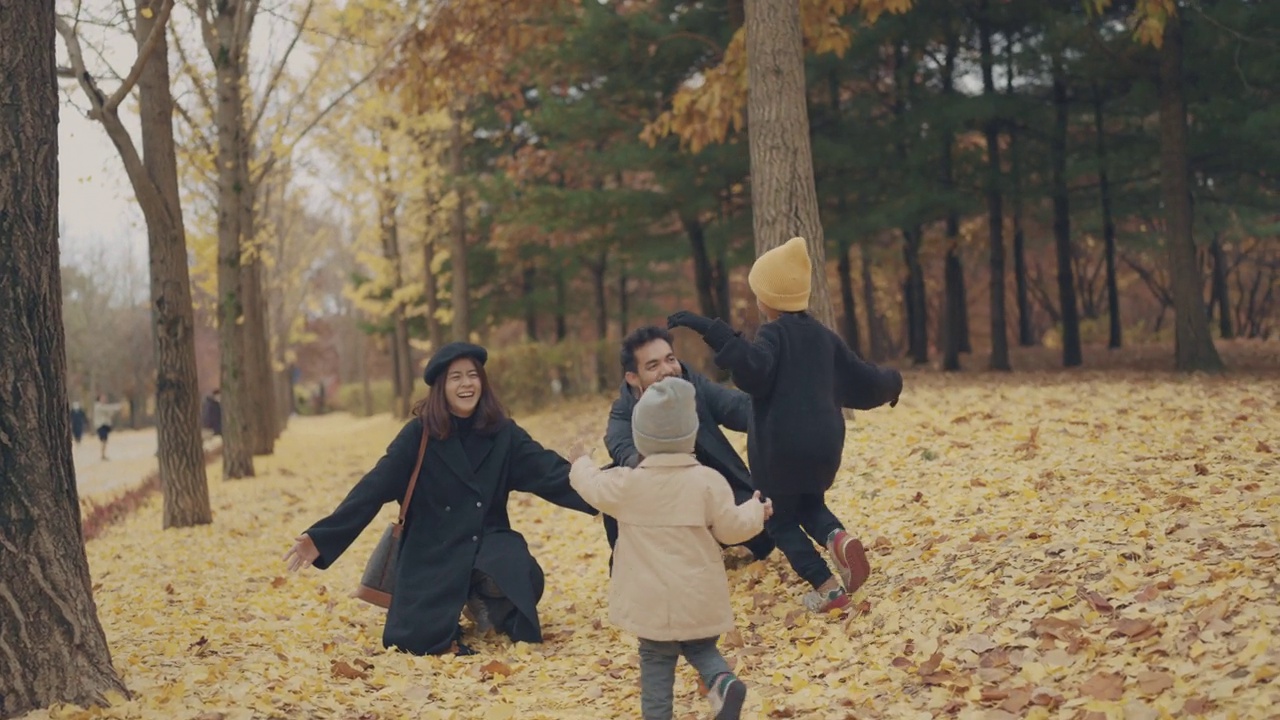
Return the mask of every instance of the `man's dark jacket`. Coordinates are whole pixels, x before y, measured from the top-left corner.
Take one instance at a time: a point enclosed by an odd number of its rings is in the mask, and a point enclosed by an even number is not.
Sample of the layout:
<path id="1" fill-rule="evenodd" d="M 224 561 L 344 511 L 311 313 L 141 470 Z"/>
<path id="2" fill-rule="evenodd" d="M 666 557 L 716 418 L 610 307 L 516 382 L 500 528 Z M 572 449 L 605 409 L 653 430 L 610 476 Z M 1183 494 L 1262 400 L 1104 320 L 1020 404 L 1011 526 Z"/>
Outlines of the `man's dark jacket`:
<path id="1" fill-rule="evenodd" d="M 694 385 L 699 426 L 695 442 L 695 456 L 699 462 L 719 472 L 726 480 L 734 493 L 735 501 L 740 504 L 750 498 L 755 490 L 747 466 L 722 431 L 721 426 L 740 433 L 747 431 L 751 415 L 751 399 L 746 393 L 720 385 L 693 371 L 681 362 L 682 377 Z M 629 385 L 623 382 L 619 396 L 612 405 L 605 437 L 605 443 L 613 463 L 618 466 L 635 467 L 640 463 L 640 456 L 634 444 L 632 429 L 632 414 L 638 399 Z M 758 559 L 765 557 L 773 548 L 773 542 L 764 532 L 744 544 Z M 616 522 L 605 516 L 606 530 L 611 549 L 615 543 L 617 535 Z"/>

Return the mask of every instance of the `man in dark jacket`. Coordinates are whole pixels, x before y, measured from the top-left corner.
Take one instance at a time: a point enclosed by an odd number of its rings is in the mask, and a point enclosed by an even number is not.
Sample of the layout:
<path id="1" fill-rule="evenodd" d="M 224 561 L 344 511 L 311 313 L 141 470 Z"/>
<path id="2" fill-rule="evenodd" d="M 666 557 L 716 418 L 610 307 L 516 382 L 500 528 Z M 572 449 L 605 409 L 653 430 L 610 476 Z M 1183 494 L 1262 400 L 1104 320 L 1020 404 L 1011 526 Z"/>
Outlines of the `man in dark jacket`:
<path id="1" fill-rule="evenodd" d="M 695 455 L 698 461 L 720 473 L 733 491 L 736 502 L 740 504 L 750 499 L 754 490 L 748 468 L 723 433 L 721 427 L 740 432 L 746 432 L 751 412 L 750 398 L 745 393 L 722 386 L 687 368 L 675 355 L 671 334 L 663 328 L 649 326 L 637 329 L 622 341 L 621 360 L 625 380 L 611 409 L 605 439 L 606 446 L 613 463 L 619 466 L 636 467 L 642 459 L 633 442 L 632 413 L 639 398 L 649 386 L 667 377 L 681 377 L 694 385 L 699 426 L 695 446 Z M 765 531 L 743 544 L 756 560 L 765 558 L 774 548 L 774 542 Z M 605 515 L 606 533 L 611 550 L 616 543 L 618 532 L 616 519 Z"/>

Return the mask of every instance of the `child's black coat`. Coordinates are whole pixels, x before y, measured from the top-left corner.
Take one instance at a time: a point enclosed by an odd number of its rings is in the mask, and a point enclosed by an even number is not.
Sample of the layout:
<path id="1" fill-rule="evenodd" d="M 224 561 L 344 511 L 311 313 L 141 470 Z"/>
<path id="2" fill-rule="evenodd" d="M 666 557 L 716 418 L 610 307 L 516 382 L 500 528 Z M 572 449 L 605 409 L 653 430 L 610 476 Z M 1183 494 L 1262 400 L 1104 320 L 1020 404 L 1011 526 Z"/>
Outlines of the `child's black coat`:
<path id="1" fill-rule="evenodd" d="M 858 358 L 837 335 L 806 313 L 787 314 L 760 327 L 753 344 L 718 319 L 703 337 L 716 352 L 715 363 L 731 372 L 736 386 L 752 397 L 752 416 L 748 431 L 748 457 L 754 485 L 766 495 L 787 495 L 825 492 L 832 484 L 841 461 L 845 435 L 845 423 L 841 408 L 871 409 L 896 400 L 902 388 L 902 376 L 895 370 L 877 367 Z"/>

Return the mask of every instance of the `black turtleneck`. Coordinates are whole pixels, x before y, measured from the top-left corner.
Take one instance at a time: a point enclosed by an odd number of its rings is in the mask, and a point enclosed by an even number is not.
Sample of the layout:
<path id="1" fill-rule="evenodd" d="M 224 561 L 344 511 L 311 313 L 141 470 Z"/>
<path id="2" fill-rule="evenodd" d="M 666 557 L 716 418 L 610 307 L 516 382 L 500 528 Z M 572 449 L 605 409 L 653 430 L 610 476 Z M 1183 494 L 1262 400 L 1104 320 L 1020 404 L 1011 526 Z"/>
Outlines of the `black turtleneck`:
<path id="1" fill-rule="evenodd" d="M 477 469 L 484 456 L 486 448 L 484 439 L 474 430 L 475 419 L 474 415 L 464 418 L 456 416 L 451 416 L 452 432 L 460 441 L 470 464 L 473 470 Z"/>

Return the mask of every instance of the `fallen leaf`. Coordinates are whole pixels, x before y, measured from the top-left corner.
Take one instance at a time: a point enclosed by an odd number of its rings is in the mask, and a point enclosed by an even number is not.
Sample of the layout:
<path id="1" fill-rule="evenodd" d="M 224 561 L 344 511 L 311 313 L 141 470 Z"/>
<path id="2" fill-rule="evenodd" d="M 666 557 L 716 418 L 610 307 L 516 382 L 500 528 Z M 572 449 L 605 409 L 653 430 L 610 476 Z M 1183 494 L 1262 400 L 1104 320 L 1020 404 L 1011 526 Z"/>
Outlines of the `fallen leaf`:
<path id="1" fill-rule="evenodd" d="M 1173 687 L 1174 679 L 1172 675 L 1166 672 L 1156 672 L 1148 671 L 1137 674 L 1136 678 L 1140 691 L 1145 695 L 1157 695 L 1167 689 Z"/>
<path id="2" fill-rule="evenodd" d="M 1032 689 L 1023 687 L 1014 689 L 1010 691 L 1008 697 L 1001 703 L 1000 707 L 1008 712 L 1015 713 L 1019 713 L 1031 702 L 1032 694 Z"/>
<path id="3" fill-rule="evenodd" d="M 1199 463 L 1195 463 L 1193 467 L 1196 475 L 1201 476 L 1206 476 L 1209 474 L 1209 470 L 1205 464 Z"/>
<path id="4" fill-rule="evenodd" d="M 1098 672 L 1080 685 L 1079 690 L 1081 694 L 1099 700 L 1106 700 L 1111 701 L 1118 700 L 1122 697 L 1125 678 L 1122 674 Z"/>
<path id="5" fill-rule="evenodd" d="M 1082 586 L 1078 588 L 1077 595 L 1089 603 L 1096 611 L 1103 613 L 1110 613 L 1114 612 L 1114 608 L 1108 600 L 1096 591 L 1088 590 Z"/>
<path id="6" fill-rule="evenodd" d="M 353 667 L 345 661 L 336 661 L 331 664 L 331 674 L 334 676 L 349 679 L 364 679 L 368 677 L 367 673 Z"/>
<path id="7" fill-rule="evenodd" d="M 481 671 L 494 675 L 501 675 L 505 677 L 512 675 L 513 671 L 511 667 L 505 663 L 495 659 L 488 662 L 480 666 Z"/>

